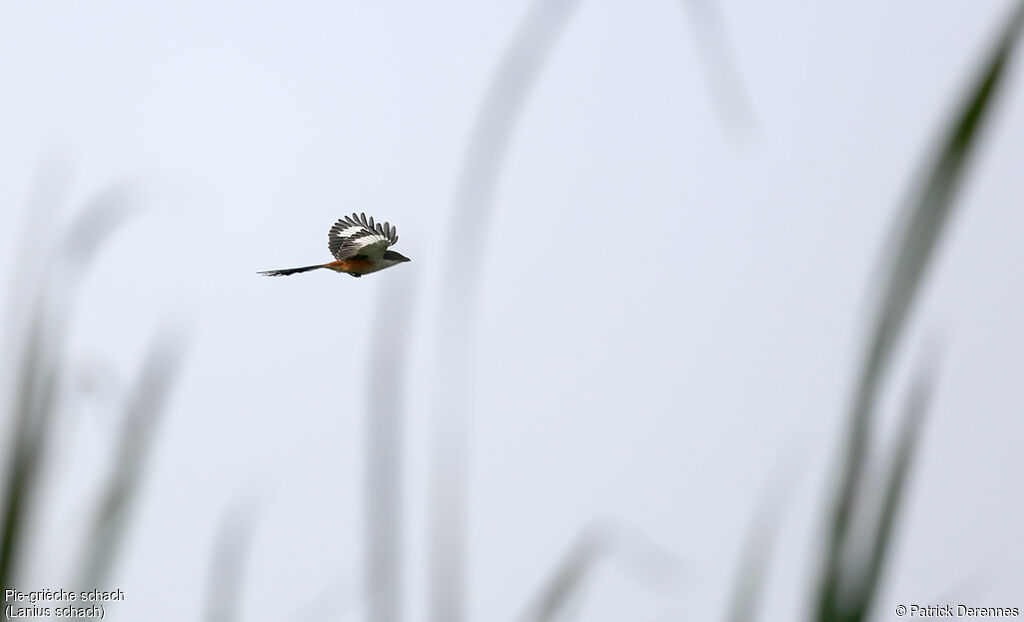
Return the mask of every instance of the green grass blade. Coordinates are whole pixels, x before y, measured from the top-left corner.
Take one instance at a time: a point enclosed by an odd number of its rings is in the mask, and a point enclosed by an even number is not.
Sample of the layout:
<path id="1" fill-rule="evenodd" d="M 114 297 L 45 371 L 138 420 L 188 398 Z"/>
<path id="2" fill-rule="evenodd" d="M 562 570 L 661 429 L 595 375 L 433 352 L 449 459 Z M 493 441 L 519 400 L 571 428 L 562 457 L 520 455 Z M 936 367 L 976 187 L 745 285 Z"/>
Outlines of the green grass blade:
<path id="1" fill-rule="evenodd" d="M 364 575 L 367 618 L 376 622 L 398 622 L 402 617 L 402 565 L 403 557 L 402 522 L 404 507 L 402 501 L 403 477 L 404 404 L 407 356 L 414 305 L 411 274 L 403 273 L 383 284 L 378 305 L 370 354 L 366 420 L 365 513 L 365 546 Z"/>
<path id="2" fill-rule="evenodd" d="M 464 569 L 466 426 L 469 410 L 468 381 L 471 369 L 471 346 L 475 330 L 480 273 L 494 207 L 494 199 L 504 161 L 527 100 L 536 81 L 579 4 L 579 0 L 535 0 L 492 75 L 471 132 L 463 162 L 448 233 L 437 316 L 438 347 L 434 367 L 437 377 L 433 409 L 432 461 L 430 469 L 429 617 L 435 622 L 461 622 L 464 618 Z M 724 31 L 717 8 L 705 2 L 699 6 L 706 27 L 717 26 L 706 42 L 724 41 Z M 728 47 L 722 43 L 713 58 L 729 61 Z M 734 102 L 743 101 L 741 88 L 725 98 Z M 726 80 L 722 83 L 736 85 L 739 80 Z"/>
<path id="3" fill-rule="evenodd" d="M 866 568 L 852 576 L 856 588 L 849 617 L 853 620 L 864 620 L 869 612 L 889 553 L 893 530 L 903 501 L 909 472 L 917 453 L 923 424 L 933 393 L 935 373 L 932 366 L 926 364 L 918 374 L 909 391 L 903 414 L 901 427 L 892 451 L 889 470 L 884 484 L 878 487 L 884 495 L 873 526 L 874 539 L 863 547 L 871 551 Z"/>
<path id="4" fill-rule="evenodd" d="M 468 386 L 472 368 L 471 345 L 475 330 L 480 273 L 498 181 L 513 134 L 535 83 L 580 0 L 534 0 L 491 77 L 467 144 L 449 227 L 440 290 L 434 365 L 437 374 L 432 410 L 428 563 L 428 618 L 434 622 L 462 622 L 465 617 L 465 537 L 466 437 L 470 406 Z"/>
<path id="5" fill-rule="evenodd" d="M 663 589 L 670 580 L 678 576 L 681 563 L 672 555 L 633 532 L 604 525 L 597 525 L 584 531 L 567 551 L 553 573 L 546 581 L 517 618 L 518 622 L 548 622 L 570 618 L 579 602 L 591 576 L 601 564 L 612 563 L 630 571 L 640 581 L 653 589 Z"/>
<path id="6" fill-rule="evenodd" d="M 765 491 L 754 520 L 749 529 L 741 553 L 739 567 L 735 581 L 729 609 L 725 617 L 726 622 L 752 622 L 756 620 L 764 585 L 784 510 L 789 500 L 789 481 L 780 477 Z"/>
<path id="7" fill-rule="evenodd" d="M 724 128 L 738 134 L 749 129 L 756 129 L 756 117 L 739 70 L 720 3 L 715 0 L 681 0 L 681 5 L 689 14 L 696 51 L 701 58 L 709 90 L 721 123 Z"/>
<path id="8" fill-rule="evenodd" d="M 112 469 L 103 490 L 88 540 L 88 548 L 82 563 L 81 584 L 83 589 L 102 589 L 122 544 L 132 504 L 137 495 L 162 410 L 181 368 L 187 340 L 185 330 L 178 325 L 160 331 L 152 345 L 141 369 L 132 394 L 127 401 Z"/>
<path id="9" fill-rule="evenodd" d="M 242 600 L 242 581 L 256 520 L 254 506 L 247 499 L 235 503 L 225 513 L 220 522 L 212 553 L 207 592 L 206 622 L 234 622 L 240 618 L 239 611 Z"/>
<path id="10" fill-rule="evenodd" d="M 858 497 L 875 403 L 893 353 L 901 337 L 906 320 L 949 218 L 971 154 L 984 120 L 990 110 L 1024 20 L 1024 3 L 1019 3 L 1001 35 L 992 54 L 980 69 L 965 100 L 959 107 L 931 159 L 919 190 L 911 196 L 891 238 L 892 243 L 879 272 L 879 293 L 850 411 L 850 429 L 838 494 L 833 508 L 822 581 L 820 585 L 817 619 L 826 622 L 838 621 L 837 598 L 841 576 L 841 557 L 855 503 Z"/>
<path id="11" fill-rule="evenodd" d="M 538 594 L 519 617 L 518 622 L 549 622 L 564 614 L 580 595 L 589 576 L 598 563 L 608 554 L 611 545 L 607 534 L 591 532 L 586 534 L 571 546 L 551 576 L 544 584 Z"/>
<path id="12" fill-rule="evenodd" d="M 130 198 L 123 183 L 118 182 L 109 185 L 94 196 L 55 247 L 44 269 L 41 286 L 34 299 L 27 339 L 23 346 L 15 379 L 14 432 L 12 436 L 0 524 L 0 589 L 13 584 L 23 547 L 27 515 L 34 498 L 40 465 L 45 461 L 48 438 L 69 324 L 74 311 L 78 290 L 87 269 L 109 237 L 130 211 Z"/>

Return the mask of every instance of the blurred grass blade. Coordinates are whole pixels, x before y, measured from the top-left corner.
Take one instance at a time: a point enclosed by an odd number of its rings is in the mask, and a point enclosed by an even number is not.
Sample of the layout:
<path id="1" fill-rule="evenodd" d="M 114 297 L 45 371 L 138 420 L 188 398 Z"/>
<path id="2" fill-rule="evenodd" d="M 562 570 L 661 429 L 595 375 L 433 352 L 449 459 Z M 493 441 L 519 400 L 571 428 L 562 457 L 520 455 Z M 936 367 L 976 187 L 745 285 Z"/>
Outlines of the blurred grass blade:
<path id="1" fill-rule="evenodd" d="M 9 293 L 3 337 L 6 352 L 21 352 L 24 344 L 21 340 L 30 320 L 26 303 L 36 298 L 36 287 L 42 280 L 43 268 L 50 256 L 48 245 L 39 244 L 40 240 L 48 239 L 60 207 L 66 204 L 71 191 L 73 172 L 71 164 L 61 159 L 46 159 L 38 165 L 30 189 L 22 225 L 9 262 L 12 266 Z M 5 385 L 11 381 L 14 370 L 8 368 L 9 359 L 2 360 Z M 5 400 L 10 396 L 3 394 Z"/>
<path id="2" fill-rule="evenodd" d="M 0 586 L 10 586 L 15 578 L 25 538 L 25 518 L 34 499 L 39 469 L 44 459 L 55 402 L 64 346 L 79 287 L 86 271 L 104 243 L 129 212 L 131 195 L 122 181 L 108 185 L 94 196 L 45 260 L 40 287 L 35 294 L 26 338 L 15 374 L 14 430 L 11 439 L 2 512 L 0 542 Z"/>
<path id="3" fill-rule="evenodd" d="M 255 510 L 251 502 L 242 501 L 236 503 L 226 512 L 221 521 L 215 541 L 211 560 L 207 599 L 206 622 L 236 622 L 240 618 L 239 611 L 242 600 L 242 579 L 255 525 Z"/>
<path id="4" fill-rule="evenodd" d="M 475 330 L 480 273 L 498 179 L 511 138 L 533 86 L 578 3 L 578 0 L 534 0 L 492 75 L 469 138 L 449 226 L 439 300 L 434 389 L 429 496 L 428 588 L 429 608 L 428 619 L 437 622 L 462 622 L 465 617 L 464 586 L 466 441 L 469 406 L 468 386 L 471 368 L 471 343 Z"/>
<path id="5" fill-rule="evenodd" d="M 518 619 L 518 622 L 549 622 L 556 619 L 566 611 L 569 606 L 579 595 L 585 585 L 585 581 L 596 565 L 608 553 L 610 546 L 607 534 L 592 532 L 584 535 L 570 548 L 553 574 L 545 583 L 539 593 Z"/>
<path id="6" fill-rule="evenodd" d="M 709 89 L 715 105 L 715 109 L 723 126 L 737 133 L 756 126 L 756 118 L 737 64 L 720 4 L 715 0 L 681 0 L 681 5 L 689 14 L 696 51 L 701 58 Z"/>
<path id="7" fill-rule="evenodd" d="M 606 526 L 596 526 L 587 529 L 569 549 L 551 576 L 517 619 L 518 622 L 548 622 L 564 619 L 578 602 L 589 579 L 600 563 L 615 560 L 651 588 L 663 588 L 667 577 L 678 574 L 679 562 L 672 556 L 634 534 Z"/>
<path id="8" fill-rule="evenodd" d="M 917 452 L 923 423 L 933 393 L 935 374 L 932 360 L 927 360 L 918 373 L 910 389 L 904 409 L 900 430 L 893 448 L 887 480 L 879 488 L 884 495 L 873 528 L 873 541 L 865 547 L 870 551 L 867 567 L 860 573 L 854 574 L 855 591 L 849 620 L 864 620 L 869 612 L 889 553 L 893 529 L 904 497 L 909 470 Z"/>
<path id="9" fill-rule="evenodd" d="M 114 561 L 120 550 L 132 504 L 138 491 L 161 412 L 181 368 L 187 341 L 185 329 L 179 325 L 173 325 L 160 331 L 150 349 L 126 406 L 111 472 L 101 495 L 82 566 L 81 577 L 82 589 L 102 589 Z"/>
<path id="10" fill-rule="evenodd" d="M 788 504 L 790 490 L 786 485 L 790 481 L 779 476 L 766 491 L 758 506 L 758 510 L 749 529 L 742 548 L 738 570 L 734 585 L 730 607 L 725 617 L 726 622 L 753 622 L 757 617 L 765 581 L 781 523 L 784 509 Z"/>
<path id="11" fill-rule="evenodd" d="M 409 330 L 413 313 L 413 284 L 410 273 L 406 272 L 383 283 L 375 319 L 374 335 L 371 344 L 367 402 L 365 488 L 366 501 L 365 536 L 366 547 L 364 577 L 368 619 L 378 622 L 397 622 L 401 619 L 402 577 L 402 520 L 404 509 L 402 504 L 403 430 L 405 423 L 403 415 Z"/>
<path id="12" fill-rule="evenodd" d="M 906 203 L 891 237 L 888 251 L 879 271 L 876 304 L 851 406 L 849 439 L 828 535 L 825 564 L 819 589 L 818 620 L 833 622 L 838 619 L 837 597 L 841 579 L 841 560 L 854 507 L 858 497 L 875 403 L 893 353 L 901 337 L 907 317 L 951 213 L 972 149 L 976 144 L 983 121 L 991 108 L 1024 20 L 1024 3 L 1018 3 L 992 54 L 980 69 L 966 98 L 959 107 L 925 170 L 923 182 Z"/>
<path id="13" fill-rule="evenodd" d="M 491 77 L 468 141 L 450 223 L 439 301 L 435 370 L 437 374 L 433 411 L 430 510 L 429 577 L 430 619 L 436 622 L 461 622 L 464 618 L 464 568 L 466 429 L 469 410 L 468 380 L 471 368 L 471 344 L 476 324 L 476 307 L 482 265 L 497 186 L 507 150 L 532 88 L 580 0 L 535 0 Z"/>

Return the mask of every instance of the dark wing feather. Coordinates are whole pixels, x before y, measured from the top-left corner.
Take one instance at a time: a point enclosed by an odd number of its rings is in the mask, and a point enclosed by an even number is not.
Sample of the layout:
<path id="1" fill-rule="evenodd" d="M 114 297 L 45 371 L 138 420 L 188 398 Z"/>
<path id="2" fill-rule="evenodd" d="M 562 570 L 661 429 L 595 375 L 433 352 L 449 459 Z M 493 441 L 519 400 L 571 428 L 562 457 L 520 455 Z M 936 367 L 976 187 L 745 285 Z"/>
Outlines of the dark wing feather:
<path id="1" fill-rule="evenodd" d="M 357 255 L 363 255 L 373 258 L 380 258 L 386 249 L 398 241 L 396 229 L 388 223 L 375 223 L 373 217 L 367 218 L 365 213 L 353 214 L 338 220 L 331 228 L 329 235 L 329 249 L 332 255 L 338 260 L 348 259 Z"/>

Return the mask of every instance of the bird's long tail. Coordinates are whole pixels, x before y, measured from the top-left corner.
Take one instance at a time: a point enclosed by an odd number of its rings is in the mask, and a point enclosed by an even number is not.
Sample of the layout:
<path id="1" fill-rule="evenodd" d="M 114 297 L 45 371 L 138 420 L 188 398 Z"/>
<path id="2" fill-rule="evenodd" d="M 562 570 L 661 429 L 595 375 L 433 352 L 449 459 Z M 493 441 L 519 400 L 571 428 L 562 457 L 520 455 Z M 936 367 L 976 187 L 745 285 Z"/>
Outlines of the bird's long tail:
<path id="1" fill-rule="evenodd" d="M 309 271 L 326 267 L 327 264 L 320 264 L 295 268 L 263 271 L 257 273 L 266 276 L 285 276 Z"/>

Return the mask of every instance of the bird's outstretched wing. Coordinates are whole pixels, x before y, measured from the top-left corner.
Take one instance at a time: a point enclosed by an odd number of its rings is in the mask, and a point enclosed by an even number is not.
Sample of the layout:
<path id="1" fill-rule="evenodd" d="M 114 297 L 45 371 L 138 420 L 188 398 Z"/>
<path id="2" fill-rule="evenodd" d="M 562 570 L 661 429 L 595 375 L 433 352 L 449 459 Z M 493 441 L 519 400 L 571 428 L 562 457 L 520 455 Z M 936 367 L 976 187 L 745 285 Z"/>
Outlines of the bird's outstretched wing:
<path id="1" fill-rule="evenodd" d="M 329 234 L 329 249 L 332 255 L 338 260 L 348 259 L 360 255 L 373 259 L 380 259 L 387 248 L 398 241 L 396 229 L 388 223 L 375 223 L 373 217 L 367 218 L 364 213 L 358 214 L 353 214 L 340 219 L 331 228 Z"/>

